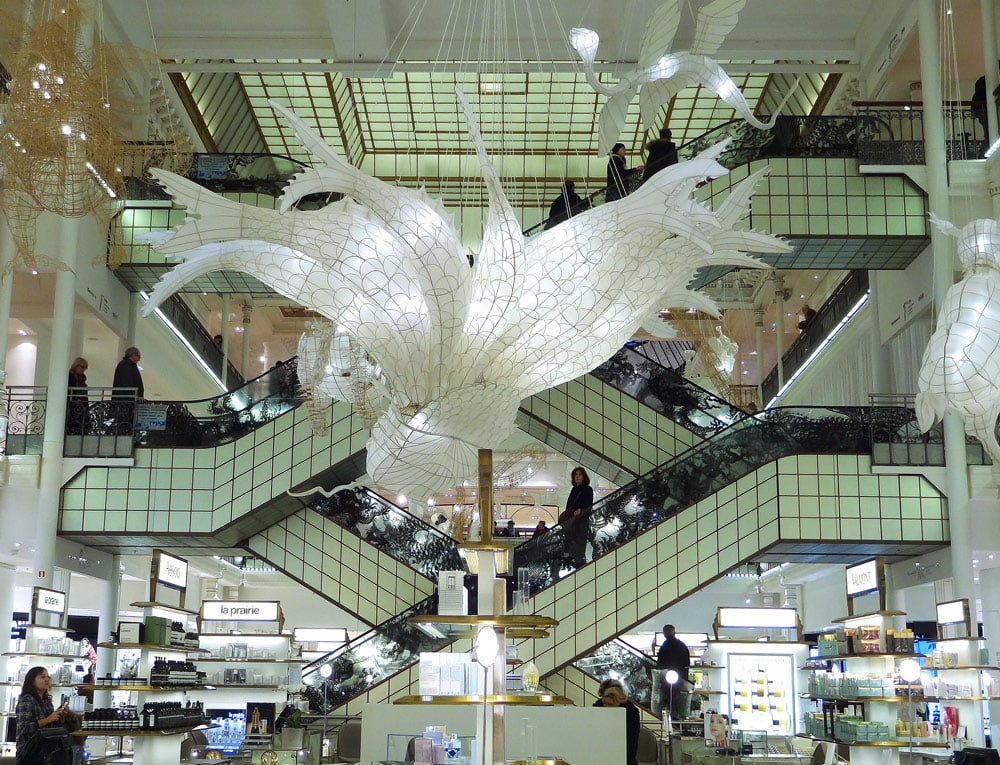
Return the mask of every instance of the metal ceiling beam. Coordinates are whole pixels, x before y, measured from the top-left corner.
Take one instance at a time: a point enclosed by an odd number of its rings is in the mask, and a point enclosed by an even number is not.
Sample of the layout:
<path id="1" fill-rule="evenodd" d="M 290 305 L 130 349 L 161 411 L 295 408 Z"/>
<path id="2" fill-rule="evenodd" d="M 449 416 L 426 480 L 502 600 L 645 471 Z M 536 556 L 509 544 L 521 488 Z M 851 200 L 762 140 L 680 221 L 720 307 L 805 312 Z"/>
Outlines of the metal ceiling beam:
<path id="1" fill-rule="evenodd" d="M 240 62 L 218 61 L 176 62 L 166 61 L 161 67 L 165 72 L 188 73 L 204 72 L 277 74 L 288 73 L 338 73 L 348 77 L 363 78 L 387 78 L 398 72 L 465 73 L 472 71 L 495 72 L 488 62 L 417 62 L 355 63 L 338 61 L 316 62 Z M 809 61 L 801 63 L 736 63 L 723 65 L 729 75 L 751 74 L 848 73 L 858 73 L 859 67 L 853 63 L 826 63 Z M 564 72 L 580 72 L 577 62 L 558 62 L 511 62 L 505 65 L 505 72 L 510 74 Z M 619 76 L 632 70 L 637 65 L 633 62 L 596 64 L 595 71 Z"/>

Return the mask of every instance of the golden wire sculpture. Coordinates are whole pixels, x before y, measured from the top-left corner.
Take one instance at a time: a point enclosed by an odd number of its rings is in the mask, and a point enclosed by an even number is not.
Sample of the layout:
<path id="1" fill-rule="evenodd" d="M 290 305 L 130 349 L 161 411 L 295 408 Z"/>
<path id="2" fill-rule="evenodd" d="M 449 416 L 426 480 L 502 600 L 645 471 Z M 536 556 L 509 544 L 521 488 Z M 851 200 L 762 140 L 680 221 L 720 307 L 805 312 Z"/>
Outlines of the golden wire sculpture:
<path id="1" fill-rule="evenodd" d="M 1 204 L 10 224 L 17 253 L 6 269 L 51 270 L 68 268 L 58 253 L 40 253 L 36 247 L 36 227 L 40 213 L 47 212 L 70 218 L 94 215 L 106 225 L 124 197 L 127 159 L 133 166 L 137 163 L 125 138 L 134 135 L 137 116 L 150 113 L 147 93 L 135 98 L 126 86 L 125 71 L 141 78 L 143 71 L 154 72 L 155 60 L 147 52 L 101 43 L 92 23 L 77 4 L 37 3 L 31 5 L 31 19 L 0 15 L 0 50 L 10 51 L 4 62 L 11 76 L 7 87 L 0 90 L 0 107 L 4 116 L 0 128 L 0 164 L 5 169 Z M 157 142 L 158 150 L 141 162 L 143 169 L 165 161 L 166 142 Z"/>

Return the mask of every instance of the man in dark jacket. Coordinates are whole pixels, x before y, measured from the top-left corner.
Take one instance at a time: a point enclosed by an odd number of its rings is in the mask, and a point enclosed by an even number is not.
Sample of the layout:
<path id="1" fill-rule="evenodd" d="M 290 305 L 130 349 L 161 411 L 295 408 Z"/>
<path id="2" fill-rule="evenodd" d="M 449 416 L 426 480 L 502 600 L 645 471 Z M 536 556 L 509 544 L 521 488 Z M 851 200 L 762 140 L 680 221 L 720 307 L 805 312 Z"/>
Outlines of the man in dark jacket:
<path id="1" fill-rule="evenodd" d="M 647 180 L 658 171 L 678 162 L 678 154 L 676 145 L 671 139 L 671 130 L 664 128 L 659 131 L 659 138 L 649 142 L 646 147 L 648 154 L 643 173 L 643 181 Z"/>
<path id="2" fill-rule="evenodd" d="M 134 420 L 133 388 L 136 402 L 144 402 L 144 387 L 138 363 L 141 358 L 140 350 L 136 347 L 129 347 L 115 369 L 112 386 L 116 389 L 130 389 L 115 392 L 111 395 L 121 402 L 115 404 L 115 418 L 117 422 L 119 434 L 127 434 L 132 432 Z"/>
<path id="3" fill-rule="evenodd" d="M 685 643 L 676 637 L 674 625 L 668 623 L 663 629 L 666 638 L 660 646 L 657 656 L 657 669 L 667 671 L 672 670 L 677 673 L 678 678 L 672 686 L 664 681 L 661 691 L 661 698 L 670 705 L 671 718 L 677 720 L 687 718 L 690 707 L 690 685 L 689 681 L 690 659 L 690 652 Z"/>

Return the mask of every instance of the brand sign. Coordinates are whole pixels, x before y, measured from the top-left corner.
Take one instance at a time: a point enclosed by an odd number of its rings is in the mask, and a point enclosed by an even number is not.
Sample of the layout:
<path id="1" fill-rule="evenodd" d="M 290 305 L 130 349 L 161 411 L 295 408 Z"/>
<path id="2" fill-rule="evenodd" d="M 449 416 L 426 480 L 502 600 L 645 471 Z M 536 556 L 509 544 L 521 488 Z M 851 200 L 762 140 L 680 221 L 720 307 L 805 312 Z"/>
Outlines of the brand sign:
<path id="1" fill-rule="evenodd" d="M 847 596 L 852 597 L 879 590 L 878 559 L 873 559 L 846 569 L 847 590 Z"/>
<path id="2" fill-rule="evenodd" d="M 936 604 L 936 617 L 938 625 L 964 623 L 966 619 L 967 600 L 963 599 Z"/>
<path id="3" fill-rule="evenodd" d="M 202 621 L 278 621 L 278 601 L 203 601 L 201 615 Z"/>
<path id="4" fill-rule="evenodd" d="M 36 598 L 36 610 L 59 614 L 64 614 L 66 605 L 66 598 L 65 593 L 42 588 L 35 588 Z"/>
<path id="5" fill-rule="evenodd" d="M 795 608 L 757 608 L 719 607 L 718 612 L 718 622 L 720 627 L 788 629 L 797 627 L 797 613 Z"/>
<path id="6" fill-rule="evenodd" d="M 185 560 L 167 554 L 161 551 L 157 551 L 156 580 L 160 583 L 181 590 L 186 589 L 187 573 L 187 564 Z"/>

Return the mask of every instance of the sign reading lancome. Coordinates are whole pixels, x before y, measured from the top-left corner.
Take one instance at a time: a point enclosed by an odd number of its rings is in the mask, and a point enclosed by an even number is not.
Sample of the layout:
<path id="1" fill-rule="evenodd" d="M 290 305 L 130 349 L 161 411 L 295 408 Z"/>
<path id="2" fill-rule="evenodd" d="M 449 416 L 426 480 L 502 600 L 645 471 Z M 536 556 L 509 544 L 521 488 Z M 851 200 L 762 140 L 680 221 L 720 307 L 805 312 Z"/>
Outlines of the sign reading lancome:
<path id="1" fill-rule="evenodd" d="M 186 589 L 187 571 L 187 562 L 182 559 L 171 556 L 161 551 L 158 551 L 158 559 L 156 573 L 156 578 L 159 583 L 181 590 Z"/>
<path id="2" fill-rule="evenodd" d="M 278 601 L 213 601 L 203 601 L 201 615 L 202 621 L 278 621 Z"/>
<path id="3" fill-rule="evenodd" d="M 60 614 L 65 613 L 66 603 L 66 598 L 65 593 L 42 588 L 36 588 L 37 599 L 36 604 L 36 610 Z"/>
<path id="4" fill-rule="evenodd" d="M 846 572 L 847 586 L 847 596 L 851 597 L 879 590 L 878 559 L 873 559 L 851 567 L 847 568 Z"/>

